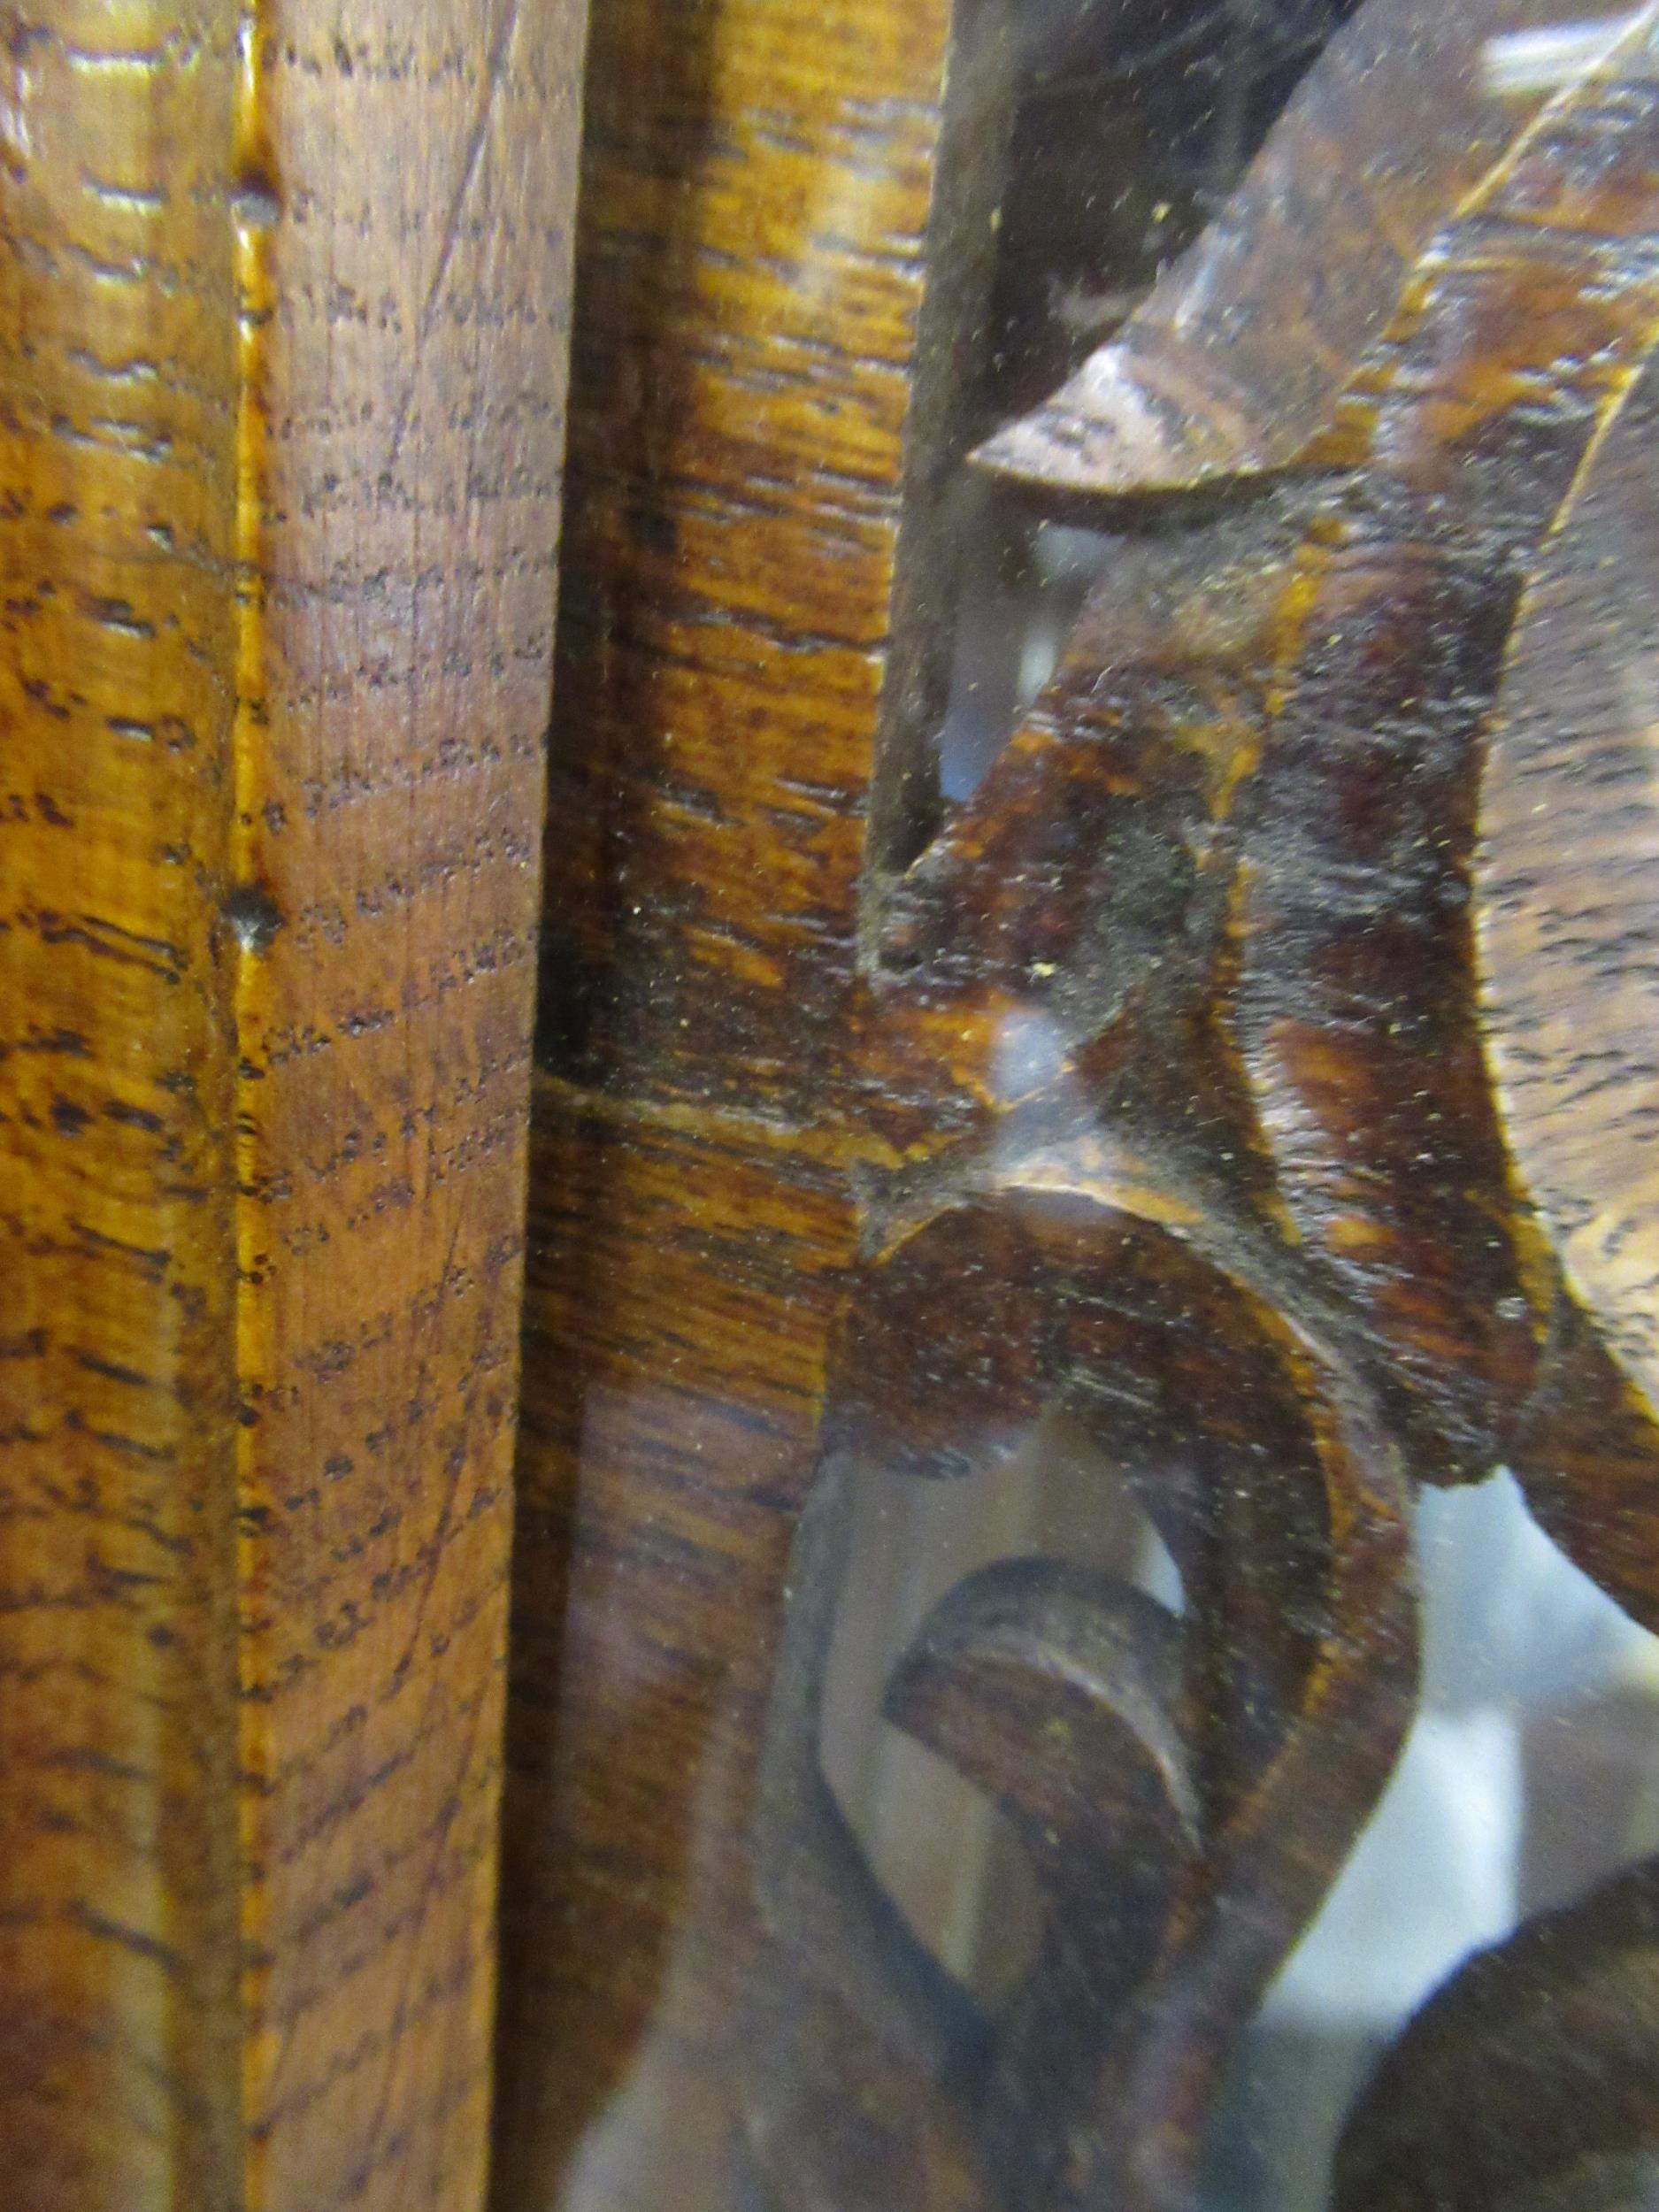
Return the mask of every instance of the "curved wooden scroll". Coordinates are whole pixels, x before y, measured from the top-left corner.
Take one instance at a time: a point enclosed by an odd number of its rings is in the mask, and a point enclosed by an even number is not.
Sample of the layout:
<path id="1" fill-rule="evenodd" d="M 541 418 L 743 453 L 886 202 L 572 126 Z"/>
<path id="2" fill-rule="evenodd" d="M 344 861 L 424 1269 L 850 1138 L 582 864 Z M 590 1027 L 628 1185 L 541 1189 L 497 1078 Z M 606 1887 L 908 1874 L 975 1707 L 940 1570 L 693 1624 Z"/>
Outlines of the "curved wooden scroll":
<path id="1" fill-rule="evenodd" d="M 1470 108 L 1475 47 L 1522 19 L 1494 9 L 1435 17 L 1468 65 L 1412 106 L 1395 173 L 1355 123 L 1345 141 L 1391 227 L 1386 252 L 1337 198 L 1294 242 L 1324 342 L 1309 373 L 1270 385 L 1249 334 L 1279 333 L 1292 260 L 1285 207 L 1323 188 L 1318 134 L 1347 112 L 1394 124 L 1420 59 L 1391 0 L 1376 0 L 1331 47 L 1227 215 L 1118 343 L 1098 425 L 1039 453 L 1042 433 L 1011 433 L 989 457 L 1102 505 L 1122 541 L 1051 686 L 988 776 L 895 888 L 879 930 L 867 1049 L 874 1064 L 935 1047 L 941 1138 L 867 1182 L 866 1239 L 792 1584 L 781 1678 L 754 1849 L 765 1938 L 752 2001 L 771 2024 L 745 2064 L 750 2141 L 776 2205 L 1190 2207 L 1217 2083 L 1273 1969 L 1315 1909 L 1388 1774 L 1411 1697 L 1403 1480 L 1479 1479 L 1504 1455 L 1581 1562 L 1627 1602 L 1649 1608 L 1659 1449 L 1639 1344 L 1606 1334 L 1610 1262 L 1645 1314 L 1640 1180 L 1631 1228 L 1574 1252 L 1583 1211 L 1555 1198 L 1586 1156 L 1556 1094 L 1581 1073 L 1527 995 L 1551 992 L 1525 956 L 1548 824 L 1516 834 L 1517 796 L 1548 776 L 1622 857 L 1604 785 L 1644 744 L 1632 690 L 1640 588 L 1601 575 L 1647 488 L 1645 369 L 1659 335 L 1659 98 L 1651 8 L 1581 43 L 1570 83 L 1485 134 Z M 1187 1583 L 1181 1627 L 1050 1561 L 1007 1562 L 951 1594 L 892 1675 L 887 1708 L 1004 1806 L 1032 1860 L 1048 1915 L 1032 1975 L 999 2019 L 976 2021 L 904 1937 L 821 1778 L 815 1716 L 840 1570 L 815 1536 L 853 1456 L 900 1479 L 964 1471 L 1054 1402 L 1082 1417 L 1151 1514 Z M 1570 944 L 1620 1017 L 1646 987 L 1647 951 L 1576 868 Z M 1389 2071 L 1389 2142 L 1432 2138 L 1432 2013 Z M 1632 1145 L 1658 1110 L 1648 1048 L 1617 1018 L 1600 1030 Z M 1375 2124 L 1362 2118 L 1347 2155 L 1344 2204 L 1437 2202 L 1434 2162 L 1380 2197 Z M 1210 508 L 1160 509 L 1144 495 L 1301 456 L 1312 466 Z M 889 2041 L 858 2039 L 903 1982 L 932 2058 L 896 2090 Z M 1563 2132 L 1616 2195 L 1635 2138 Z M 1021 1021 L 1049 1041 L 1029 1079 L 1005 1078 L 999 1041 Z M 1639 1878 L 1590 1914 L 1644 1945 Z M 1527 1932 L 1501 1970 L 1522 1978 L 1574 1939 Z M 829 2111 L 865 2114 L 857 2168 L 836 2166 Z M 1484 1010 L 1477 985 L 1475 906 L 1494 982 Z M 1479 869 L 1476 819 L 1488 728 L 1494 730 Z M 1595 672 L 1566 689 L 1550 672 L 1578 656 Z M 1110 1896 L 1134 1901 L 1128 1939 Z"/>
<path id="2" fill-rule="evenodd" d="M 772 1723 L 772 1772 L 754 1845 L 771 1949 L 757 1972 L 757 2001 L 773 2028 L 752 2038 L 748 2070 L 751 2135 L 783 2203 L 1042 2206 L 1073 2200 L 1106 2168 L 1131 2176 L 1152 2202 L 1190 2185 L 1201 2119 L 1239 2032 L 1340 1861 L 1388 1772 L 1409 1710 L 1413 1647 L 1405 1564 L 1404 1484 L 1365 1386 L 1314 1325 L 1286 1325 L 1282 1285 L 1266 1295 L 1249 1248 L 1195 1221 L 1177 1235 L 1147 1217 L 1141 1181 L 1102 1170 L 1085 1141 L 988 1163 L 957 1199 L 870 1263 L 855 1311 L 824 1485 L 838 1492 L 849 1454 L 921 1473 L 950 1471 L 963 1436 L 1004 1433 L 1052 1396 L 1070 1404 L 1128 1471 L 1183 1572 L 1188 1610 L 1181 1626 L 1140 1594 L 1069 1574 L 1061 1563 L 1013 1562 L 953 1594 L 893 1675 L 888 1711 L 989 1788 L 1026 1840 L 1048 1906 L 1043 1942 L 1026 1978 L 999 2020 L 949 2034 L 967 2000 L 934 2001 L 932 2075 L 905 2079 L 886 2043 L 867 2049 L 848 2032 L 864 1993 L 894 1988 L 892 1917 L 817 1770 L 817 1714 L 837 1578 L 816 1532 L 829 1504 L 808 1509 Z M 913 2129 L 953 2110 L 954 2194 L 874 2122 L 877 2080 Z M 989 1296 L 977 1346 L 959 1311 L 964 1262 L 982 1271 Z M 778 2128 L 781 2081 L 797 2115 L 812 2084 L 822 2112 L 808 2137 Z M 951 1370 L 930 1378 L 924 1348 L 953 1306 Z M 836 2147 L 841 2162 L 808 2180 L 803 2141 Z M 871 2125 L 838 2134 L 830 2116 L 854 2101 Z"/>
<path id="3" fill-rule="evenodd" d="M 1539 1916 L 1506 1942 L 1476 1957 L 1430 2001 L 1383 2062 L 1349 2121 L 1336 2162 L 1334 2212 L 1462 2212 L 1575 2205 L 1583 2212 L 1631 2212 L 1648 2199 L 1659 2164 L 1659 1869 L 1649 1862 L 1611 1879 L 1578 1904 Z"/>
<path id="4" fill-rule="evenodd" d="M 1540 31 L 1560 42 L 1569 78 L 1613 46 L 1635 18 L 1559 0 L 1482 0 L 1448 6 L 1433 0 L 1372 0 L 1329 43 L 1228 206 L 1164 275 L 1124 329 L 1036 412 L 997 434 L 980 451 L 985 465 L 1015 479 L 1092 493 L 1178 489 L 1275 469 L 1298 458 L 1321 432 L 1356 366 L 1388 325 L 1402 285 L 1441 226 L 1481 187 L 1495 157 L 1528 126 L 1552 88 L 1549 70 L 1504 85 L 1503 51 Z"/>

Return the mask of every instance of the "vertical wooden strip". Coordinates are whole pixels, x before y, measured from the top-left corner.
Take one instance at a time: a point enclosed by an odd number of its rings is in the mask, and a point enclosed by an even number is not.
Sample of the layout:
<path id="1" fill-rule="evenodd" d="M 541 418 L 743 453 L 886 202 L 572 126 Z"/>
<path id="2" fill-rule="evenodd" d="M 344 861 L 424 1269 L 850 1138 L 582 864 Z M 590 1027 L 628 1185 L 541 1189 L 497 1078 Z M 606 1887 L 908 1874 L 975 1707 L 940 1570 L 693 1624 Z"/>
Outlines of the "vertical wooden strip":
<path id="1" fill-rule="evenodd" d="M 134 0 L 67 0 L 46 12 L 8 11 L 0 52 L 0 2129 L 6 2202 L 34 2212 L 234 2203 L 236 2114 L 233 1357 L 235 1284 L 230 1125 L 233 1055 L 219 908 L 227 850 L 234 680 L 235 279 L 222 185 L 229 165 L 235 59 L 234 12 Z"/>
<path id="2" fill-rule="evenodd" d="M 504 2212 L 697 2212 L 743 2201 L 735 2002 L 749 1932 L 743 1843 L 786 1549 L 811 1458 L 828 1338 L 853 1228 L 848 1182 L 859 892 L 883 695 L 926 687 L 900 620 L 900 510 L 923 442 L 947 435 L 942 386 L 971 366 L 925 316 L 931 288 L 949 277 L 934 218 L 953 24 L 949 1 L 836 0 L 813 8 L 769 0 L 613 0 L 595 19 L 581 199 L 571 447 L 572 522 L 556 683 L 542 1085 L 537 1101 L 505 1860 L 498 2203 Z"/>
<path id="3" fill-rule="evenodd" d="M 251 1951 L 250 2195 L 264 2212 L 476 2204 L 482 2186 L 493 1983 L 494 1874 L 542 761 L 552 634 L 580 19 L 572 0 L 386 0 L 339 15 L 308 0 L 274 0 L 258 17 L 238 204 L 254 313 L 245 443 L 252 603 L 240 744 L 235 904 L 239 987 L 245 1751 Z"/>
<path id="4" fill-rule="evenodd" d="M 582 22 L 575 0 L 325 10 L 313 0 L 204 12 L 57 0 L 43 25 L 12 12 L 0 65 L 5 258 L 0 278 L 4 880 L 0 898 L 0 1225 L 8 1283 L 0 1313 L 0 1966 L 6 1989 L 0 2124 L 23 2206 L 463 2211 L 483 2194 L 493 1987 L 494 1876 L 532 995 Z"/>

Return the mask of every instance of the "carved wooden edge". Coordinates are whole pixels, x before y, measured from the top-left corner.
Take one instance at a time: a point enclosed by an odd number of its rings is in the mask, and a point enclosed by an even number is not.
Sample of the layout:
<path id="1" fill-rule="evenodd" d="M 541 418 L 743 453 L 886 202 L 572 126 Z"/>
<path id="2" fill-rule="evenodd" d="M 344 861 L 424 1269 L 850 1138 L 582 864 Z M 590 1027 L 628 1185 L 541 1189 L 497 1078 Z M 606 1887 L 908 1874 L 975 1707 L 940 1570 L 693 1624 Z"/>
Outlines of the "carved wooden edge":
<path id="1" fill-rule="evenodd" d="M 1380 302 L 1363 280 L 1376 226 L 1333 222 L 1363 312 L 1338 330 L 1291 457 L 1239 446 L 1227 467 L 1269 477 L 1228 502 L 1105 506 L 1125 554 L 1000 765 L 897 882 L 872 885 L 926 812 L 906 799 L 867 833 L 902 565 L 903 426 L 917 371 L 949 35 L 941 10 L 691 8 L 619 0 L 599 27 L 585 181 L 574 464 L 579 535 L 561 629 L 549 981 L 538 1098 L 511 1731 L 499 2200 L 811 2208 L 1192 2202 L 1206 2109 L 1272 1969 L 1309 1919 L 1386 1779 L 1411 1705 L 1414 1627 L 1404 1535 L 1412 1479 L 1473 1479 L 1511 1450 L 1539 1511 L 1628 1603 L 1650 1585 L 1651 1421 L 1593 1350 L 1518 1178 L 1484 1060 L 1468 899 L 1482 737 L 1525 577 L 1652 343 L 1652 89 L 1646 64 L 1507 117 L 1473 178 L 1409 146 L 1394 182 L 1429 183 Z M 960 1472 L 973 1418 L 1023 1417 L 1057 1394 L 1116 1458 L 1182 1571 L 1192 1624 L 1173 1689 L 1168 1620 L 1050 1562 L 964 1588 L 930 1621 L 889 1686 L 888 1711 L 961 1759 L 1029 1836 L 1063 1802 L 1039 1870 L 1051 1906 L 1044 1949 L 1014 2006 L 987 2023 L 907 1936 L 825 1781 L 815 1724 L 838 1599 L 849 1450 L 906 1477 Z M 1078 1899 L 1115 1812 L 1164 1847 L 1147 1881 L 1150 1959 Z M 1086 1764 L 1014 1753 L 1061 1674 Z M 1010 1085 L 998 1042 L 1016 1018 L 1041 1026 L 1045 1073 Z M 1385 71 L 1366 127 L 1425 126 Z M 846 220 L 816 226 L 826 173 Z M 907 755 L 887 794 L 926 786 Z M 1380 800 L 1344 811 L 1346 779 Z"/>
<path id="2" fill-rule="evenodd" d="M 347 26 L 300 0 L 255 9 L 60 3 L 8 20 L 0 110 L 5 649 L 0 1047 L 4 1519 L 0 1526 L 0 1966 L 6 1985 L 0 2129 L 19 2208 L 464 2206 L 481 2199 L 489 2087 L 496 1812 L 540 819 L 582 21 L 565 2 L 357 9 Z"/>
<path id="3" fill-rule="evenodd" d="M 1003 477 L 1052 489 L 1146 495 L 1267 475 L 1302 458 L 1314 445 L 1356 363 L 1382 335 L 1409 272 L 1505 148 L 1571 81 L 1604 58 L 1642 11 L 1561 19 L 1533 0 L 1485 0 L 1454 7 L 1423 0 L 1371 0 L 1332 38 L 1236 192 L 1117 333 L 1039 408 L 986 442 L 977 458 Z"/>
<path id="4" fill-rule="evenodd" d="M 1516 1170 L 1515 1094 L 1482 1056 L 1507 1006 L 1480 1003 L 1471 905 L 1483 751 L 1508 710 L 1604 831 L 1609 760 L 1628 789 L 1644 737 L 1626 699 L 1634 637 L 1605 566 L 1608 499 L 1650 500 L 1642 406 L 1658 324 L 1650 9 L 1628 17 L 1552 101 L 1501 138 L 1479 181 L 1452 193 L 1378 326 L 1295 433 L 1318 469 L 1175 528 L 1106 507 L 1124 541 L 1056 680 L 987 780 L 896 887 L 882 925 L 866 1050 L 877 1064 L 933 1035 L 937 1148 L 866 1179 L 865 1258 L 832 1379 L 821 1463 L 797 1546 L 755 1852 L 769 1945 L 754 1969 L 747 2141 L 769 2205 L 1165 2205 L 1198 2202 L 1208 2119 L 1239 2039 L 1386 1781 L 1411 1706 L 1406 1479 L 1476 1480 L 1507 1455 L 1545 1520 L 1603 1586 L 1651 1619 L 1659 1438 L 1640 1345 L 1607 1328 L 1595 1293 L 1640 1280 L 1650 1213 L 1643 1121 L 1629 1123 L 1636 1160 L 1575 1268 Z M 1051 1808 L 1117 1802 L 1126 1763 L 1107 1724 L 1118 1688 L 1056 1657 L 1053 1563 L 1029 1561 L 984 1620 L 972 1585 L 953 1594 L 893 1674 L 887 1710 L 949 1754 L 1023 1826 L 1048 1910 L 1028 1982 L 986 2020 L 908 1939 L 822 1778 L 817 1715 L 842 1569 L 822 1533 L 854 1456 L 896 1479 L 953 1476 L 1058 1398 L 1136 1486 L 1186 1581 L 1187 1766 L 1215 1773 L 1194 1839 L 1165 1834 L 1166 1916 L 1151 1961 L 1086 1969 L 1091 1918 L 1077 1899 L 1102 1845 Z M 1289 1389 L 1326 1477 L 1300 1591 L 1253 1616 L 1248 1591 L 1207 1588 L 1179 1468 L 1208 1503 L 1289 1490 L 1297 1453 L 1262 1448 L 1276 1331 L 1295 1341 Z M 1411 2062 L 1379 2122 L 1409 2147 L 1387 2202 L 1440 2203 L 1460 2156 L 1509 2201 L 1536 2177 L 1479 2156 L 1480 2116 L 1435 2148 L 1432 2064 Z M 1578 2062 L 1617 2074 L 1600 2108 L 1558 2147 L 1613 2203 L 1655 2138 L 1614 2066 L 1620 2017 L 1594 1994 Z M 1203 1387 L 1205 1300 L 1158 1249 L 1191 1250 L 1263 1306 L 1266 1332 L 1219 1323 L 1221 1386 Z M 1575 588 L 1573 650 L 1607 657 L 1559 728 L 1560 685 L 1534 697 L 1540 621 Z M 1220 1689 L 1251 1671 L 1290 1618 L 1315 1653 L 1263 1678 L 1244 1743 Z M 1051 1046 L 1025 1089 L 995 1088 L 998 1033 L 1013 1017 L 1042 1025 Z M 1593 904 L 1594 979 L 1643 987 L 1645 952 Z M 1283 306 L 1282 206 L 1257 207 L 1261 318 Z M 1154 462 L 1132 486 L 1114 447 L 1064 480 L 1105 495 L 1175 488 Z M 1075 1741 L 1071 1700 L 1094 1698 L 1097 1768 L 1069 1777 L 1036 1713 Z M 1286 1559 L 1286 1532 L 1270 1522 L 1210 1534 L 1210 1558 Z M 1652 1067 L 1624 1002 L 1609 1052 L 1646 1100 Z M 1563 1942 L 1524 1933 L 1496 1979 L 1563 1958 Z M 980 1124 L 956 1130 L 964 1071 L 979 1071 Z M 1262 167 L 1306 154 L 1294 111 Z M 1537 873 L 1499 885 L 1512 931 Z M 1356 20 L 1349 48 L 1396 19 L 1384 0 Z M 1647 1973 L 1642 1914 L 1623 1923 L 1637 1978 Z M 1383 192 L 1422 180 L 1408 146 Z M 1556 1066 L 1578 1105 L 1586 1069 Z M 1491 2081 L 1525 2071 L 1497 2051 Z M 1515 1042 L 1548 1049 L 1536 1019 Z"/>

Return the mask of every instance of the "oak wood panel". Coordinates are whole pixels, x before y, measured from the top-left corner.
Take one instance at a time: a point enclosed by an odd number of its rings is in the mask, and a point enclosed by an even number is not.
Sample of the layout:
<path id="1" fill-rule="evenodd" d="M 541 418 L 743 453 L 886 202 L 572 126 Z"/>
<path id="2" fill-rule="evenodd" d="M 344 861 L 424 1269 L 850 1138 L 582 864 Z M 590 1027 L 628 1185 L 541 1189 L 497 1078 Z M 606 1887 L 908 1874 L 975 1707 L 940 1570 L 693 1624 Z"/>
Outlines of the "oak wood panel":
<path id="1" fill-rule="evenodd" d="M 235 1758 L 233 1042 L 225 1018 L 228 964 L 216 905 L 230 862 L 229 750 L 235 683 L 236 265 L 223 197 L 234 134 L 234 26 L 222 10 L 180 15 L 141 3 L 9 27 L 3 272 L 5 637 L 0 661 L 4 858 L 0 867 L 0 1175 L 4 1175 L 4 1524 L 0 1527 L 0 1735 L 4 2015 L 0 2120 L 12 2200 L 25 2208 L 228 2201 L 234 2186 L 238 2087 Z"/>
<path id="2" fill-rule="evenodd" d="M 242 1325 L 246 1829 L 255 1981 L 248 2108 L 272 2205 L 472 2203 L 480 2192 L 493 1988 L 492 1908 L 539 820 L 552 617 L 580 25 L 572 5 L 357 7 L 345 32 L 310 5 L 276 6 L 261 30 L 257 108 L 283 216 L 265 234 L 260 274 L 273 318 L 254 338 L 250 502 L 264 601 L 244 682 L 237 877 L 249 907 L 240 990 Z"/>
<path id="3" fill-rule="evenodd" d="M 7 2039 L 0 2126 L 21 2206 L 466 2207 L 483 2192 L 492 2003 L 494 1878 L 530 1033 L 581 22 L 565 0 L 328 11 L 281 0 L 262 12 L 62 5 L 10 23 L 4 221 L 4 1044 L 0 1067 L 6 1251 L 3 1856 Z"/>

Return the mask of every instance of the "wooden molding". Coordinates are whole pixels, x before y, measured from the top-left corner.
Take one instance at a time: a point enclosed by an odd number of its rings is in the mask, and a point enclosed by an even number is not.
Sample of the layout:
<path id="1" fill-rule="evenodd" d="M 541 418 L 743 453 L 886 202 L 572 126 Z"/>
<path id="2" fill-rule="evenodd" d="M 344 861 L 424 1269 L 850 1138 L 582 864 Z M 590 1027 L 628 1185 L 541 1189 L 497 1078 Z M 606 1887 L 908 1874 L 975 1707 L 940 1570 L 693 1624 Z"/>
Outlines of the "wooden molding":
<path id="1" fill-rule="evenodd" d="M 6 650 L 1 664 L 0 1114 L 4 1122 L 4 1521 L 0 1529 L 0 1969 L 6 1988 L 0 2131 L 19 2208 L 464 2208 L 481 2198 L 489 2085 L 494 1878 L 529 1044 L 582 22 L 565 0 L 250 11 L 58 2 L 5 19 L 1 319 Z"/>

